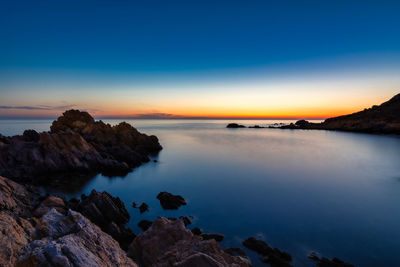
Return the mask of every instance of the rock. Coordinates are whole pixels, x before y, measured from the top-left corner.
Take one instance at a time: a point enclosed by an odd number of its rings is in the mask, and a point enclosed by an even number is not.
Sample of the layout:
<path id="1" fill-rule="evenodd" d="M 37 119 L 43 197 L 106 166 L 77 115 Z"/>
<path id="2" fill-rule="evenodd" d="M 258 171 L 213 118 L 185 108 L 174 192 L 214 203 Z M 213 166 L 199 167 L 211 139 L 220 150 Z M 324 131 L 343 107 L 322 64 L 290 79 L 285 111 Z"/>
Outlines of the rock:
<path id="1" fill-rule="evenodd" d="M 149 210 L 149 206 L 145 203 L 142 203 L 139 207 L 140 213 L 143 213 Z"/>
<path id="2" fill-rule="evenodd" d="M 133 208 L 137 208 L 137 203 L 133 202 L 132 201 L 132 206 Z"/>
<path id="3" fill-rule="evenodd" d="M 66 211 L 66 207 L 63 199 L 53 196 L 49 196 L 44 200 L 42 201 L 38 207 L 34 210 L 33 215 L 36 217 L 40 217 L 47 213 L 50 209 L 55 208 L 58 212 L 63 213 L 67 212 Z"/>
<path id="4" fill-rule="evenodd" d="M 256 252 L 261 255 L 263 255 L 262 262 L 270 264 L 273 267 L 291 267 L 292 265 L 291 263 L 292 259 L 291 255 L 276 248 L 272 249 L 268 244 L 261 240 L 258 240 L 253 237 L 251 237 L 243 241 L 243 245 L 248 248 Z"/>
<path id="5" fill-rule="evenodd" d="M 145 220 L 141 220 L 138 224 L 139 227 L 144 231 L 148 230 L 147 229 L 151 227 L 152 223 L 151 221 Z"/>
<path id="6" fill-rule="evenodd" d="M 195 235 L 201 235 L 203 233 L 202 229 L 201 229 L 197 227 L 194 228 L 190 231 Z"/>
<path id="7" fill-rule="evenodd" d="M 27 247 L 25 252 L 21 257 L 17 265 L 22 266 L 133 266 L 137 266 L 125 253 L 119 246 L 117 242 L 108 235 L 103 232 L 94 224 L 77 212 L 69 211 L 67 215 L 63 215 L 53 208 L 41 218 L 41 222 L 37 227 L 40 232 L 46 234 L 39 239 L 32 241 Z"/>
<path id="8" fill-rule="evenodd" d="M 257 128 L 255 129 L 267 128 L 262 126 L 256 125 L 248 127 L 251 128 Z"/>
<path id="9" fill-rule="evenodd" d="M 313 260 L 317 262 L 317 266 L 320 267 L 354 267 L 354 265 L 345 262 L 337 258 L 336 257 L 331 260 L 330 260 L 327 258 L 323 257 L 319 257 L 317 253 L 312 251 L 308 257 Z"/>
<path id="10" fill-rule="evenodd" d="M 397 94 L 396 96 L 378 106 L 374 106 L 370 108 L 352 114 L 336 117 L 326 119 L 323 123 L 312 123 L 304 120 L 300 120 L 293 124 L 277 127 L 273 127 L 271 128 L 292 129 L 326 130 L 333 130 L 357 132 L 380 134 L 400 134 L 400 94 Z"/>
<path id="11" fill-rule="evenodd" d="M 227 248 L 223 250 L 225 251 L 225 252 L 233 256 L 238 256 L 247 257 L 246 253 L 245 252 L 242 248 Z"/>
<path id="12" fill-rule="evenodd" d="M 155 159 L 152 161 L 156 163 L 159 161 Z"/>
<path id="13" fill-rule="evenodd" d="M 180 220 L 171 221 L 165 218 L 160 217 L 153 223 L 151 228 L 136 237 L 129 248 L 129 255 L 133 258 L 139 260 L 145 266 L 161 266 L 159 267 L 173 266 L 247 266 L 251 265 L 248 259 L 230 255 L 224 252 L 215 240 L 204 240 L 200 237 L 193 235 L 191 231 L 185 229 L 184 223 Z"/>
<path id="14" fill-rule="evenodd" d="M 208 240 L 213 239 L 217 241 L 217 242 L 221 242 L 223 240 L 224 236 L 225 235 L 219 234 L 212 234 L 208 233 L 210 234 L 201 234 L 201 236 L 204 240 Z"/>
<path id="15" fill-rule="evenodd" d="M 100 193 L 95 190 L 92 190 L 91 194 L 83 199 L 76 209 L 76 211 L 80 212 L 91 221 L 100 227 L 104 231 L 110 234 L 114 239 L 118 241 L 123 249 L 126 249 L 135 237 L 134 233 L 129 229 L 125 227 L 126 224 L 129 220 L 130 216 L 123 203 L 118 197 L 116 198 L 112 197 L 109 193 L 105 192 Z"/>
<path id="16" fill-rule="evenodd" d="M 249 249 L 250 249 L 258 253 L 259 254 L 266 256 L 270 254 L 273 250 L 268 244 L 261 240 L 258 240 L 253 237 L 251 237 L 243 241 L 243 245 Z"/>
<path id="17" fill-rule="evenodd" d="M 0 136 L 0 174 L 11 178 L 41 184 L 49 185 L 49 180 L 55 180 L 62 174 L 68 174 L 72 172 L 86 173 L 88 174 L 101 172 L 108 175 L 124 175 L 134 167 L 138 166 L 143 162 L 149 161 L 148 154 L 157 152 L 162 149 L 156 137 L 143 134 L 125 122 L 115 126 L 111 126 L 100 121 L 95 121 L 88 113 L 75 110 L 71 110 L 63 113 L 51 126 L 51 132 L 38 133 L 33 130 L 26 130 L 23 135 L 10 137 Z"/>
<path id="18" fill-rule="evenodd" d="M 0 266 L 109 266 L 137 266 L 126 254 L 114 239 L 79 213 L 66 209 L 63 199 L 52 196 L 40 197 L 39 190 L 31 185 L 22 185 L 0 176 Z M 44 210 L 48 211 L 39 218 L 32 217 L 34 213 L 38 217 Z M 58 212 L 60 208 L 63 213 Z"/>
<path id="19" fill-rule="evenodd" d="M 191 220 L 186 216 L 180 216 L 179 219 L 182 220 L 185 226 L 192 224 Z"/>
<path id="20" fill-rule="evenodd" d="M 164 210 L 165 209 L 178 209 L 180 206 L 185 205 L 187 204 L 183 197 L 179 195 L 174 195 L 170 193 L 166 192 L 161 192 L 157 195 L 157 199 L 161 200 L 160 201 L 160 203 Z"/>
<path id="21" fill-rule="evenodd" d="M 235 123 L 229 123 L 227 126 L 227 128 L 247 128 L 243 125 L 242 125 Z"/>

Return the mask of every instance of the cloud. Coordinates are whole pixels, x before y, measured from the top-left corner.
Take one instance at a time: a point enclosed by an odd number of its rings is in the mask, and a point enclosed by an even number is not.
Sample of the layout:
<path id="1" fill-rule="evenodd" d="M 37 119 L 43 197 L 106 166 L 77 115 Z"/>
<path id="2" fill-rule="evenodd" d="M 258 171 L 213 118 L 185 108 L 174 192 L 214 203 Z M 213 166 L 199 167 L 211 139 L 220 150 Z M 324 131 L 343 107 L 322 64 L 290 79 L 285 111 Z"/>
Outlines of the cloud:
<path id="1" fill-rule="evenodd" d="M 70 105 L 52 106 L 41 105 L 37 106 L 14 106 L 4 105 L 0 105 L 0 109 L 11 110 L 65 110 L 70 109 L 74 107 L 74 105 Z"/>
<path id="2" fill-rule="evenodd" d="M 147 113 L 145 114 L 139 114 L 132 116 L 132 118 L 145 119 L 169 119 L 184 118 L 183 116 L 166 113 Z"/>

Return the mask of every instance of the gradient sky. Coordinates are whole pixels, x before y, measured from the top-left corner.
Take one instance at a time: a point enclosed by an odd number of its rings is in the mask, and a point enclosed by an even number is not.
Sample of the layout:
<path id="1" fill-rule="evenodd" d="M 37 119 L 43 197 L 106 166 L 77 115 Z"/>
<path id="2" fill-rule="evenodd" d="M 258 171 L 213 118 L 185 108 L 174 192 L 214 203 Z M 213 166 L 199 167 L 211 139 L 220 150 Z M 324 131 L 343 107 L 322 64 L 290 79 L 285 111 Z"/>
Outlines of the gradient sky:
<path id="1" fill-rule="evenodd" d="M 1 1 L 0 9 L 0 117 L 54 117 L 70 107 L 86 110 L 99 117 L 110 116 L 168 117 L 190 116 L 199 117 L 239 117 L 324 118 L 356 111 L 384 101 L 400 92 L 400 1 L 340 1 L 215 1 L 98 1 Z"/>

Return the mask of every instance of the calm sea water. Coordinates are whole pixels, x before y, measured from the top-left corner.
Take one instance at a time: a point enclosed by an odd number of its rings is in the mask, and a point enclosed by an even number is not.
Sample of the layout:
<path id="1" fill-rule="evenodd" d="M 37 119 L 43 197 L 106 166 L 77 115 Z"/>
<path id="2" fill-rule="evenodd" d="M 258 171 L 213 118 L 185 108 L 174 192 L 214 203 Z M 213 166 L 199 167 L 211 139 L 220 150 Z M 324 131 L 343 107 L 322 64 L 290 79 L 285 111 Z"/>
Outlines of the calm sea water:
<path id="1" fill-rule="evenodd" d="M 327 257 L 337 257 L 359 266 L 400 266 L 400 138 L 395 136 L 382 136 L 339 132 L 265 129 L 226 129 L 226 124 L 231 121 L 211 120 L 132 120 L 127 121 L 143 132 L 157 135 L 164 148 L 155 159 L 159 161 L 145 164 L 124 177 L 107 178 L 100 174 L 73 192 L 67 192 L 68 196 L 78 196 L 82 193 L 89 194 L 92 189 L 101 191 L 106 190 L 124 201 L 131 215 L 130 225 L 136 233 L 141 232 L 136 225 L 142 219 L 154 220 L 158 215 L 166 216 L 195 215 L 193 227 L 198 226 L 206 232 L 224 233 L 223 247 L 240 246 L 242 240 L 250 236 L 259 236 L 272 246 L 285 250 L 293 255 L 295 266 L 309 266 L 314 264 L 306 258 L 309 252 L 316 251 Z M 43 120 L 0 120 L 0 132 L 4 135 L 21 134 L 24 129 L 31 128 L 39 131 L 48 130 L 51 122 Z M 189 204 L 176 211 L 163 211 L 156 196 L 161 190 L 184 196 Z M 150 206 L 150 211 L 141 215 L 138 210 L 131 207 L 132 200 L 138 203 L 145 202 Z M 244 125 L 267 124 L 273 121 L 239 121 Z M 261 265 L 256 254 L 247 251 L 256 267 Z M 118 120 L 107 120 L 114 125 Z"/>

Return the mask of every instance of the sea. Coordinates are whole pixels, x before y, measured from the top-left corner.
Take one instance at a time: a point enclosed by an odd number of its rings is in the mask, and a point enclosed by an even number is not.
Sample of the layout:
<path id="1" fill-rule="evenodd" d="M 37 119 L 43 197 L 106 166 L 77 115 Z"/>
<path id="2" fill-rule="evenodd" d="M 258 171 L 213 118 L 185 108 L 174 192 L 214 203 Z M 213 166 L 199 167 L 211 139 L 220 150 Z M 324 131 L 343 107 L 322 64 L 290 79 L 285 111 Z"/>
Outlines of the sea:
<path id="1" fill-rule="evenodd" d="M 74 188 L 56 191 L 70 198 L 90 193 L 94 189 L 98 191 L 106 191 L 122 199 L 131 215 L 129 225 L 137 235 L 141 232 L 137 224 L 141 219 L 154 220 L 159 216 L 171 217 L 193 216 L 192 223 L 188 228 L 198 227 L 207 233 L 222 233 L 226 238 L 220 243 L 223 248 L 232 247 L 242 247 L 242 240 L 252 236 L 262 239 L 272 246 L 288 252 L 293 256 L 294 266 L 316 266 L 307 256 L 313 251 L 322 256 L 330 258 L 336 257 L 357 266 L 400 266 L 400 136 L 376 135 L 333 131 L 313 130 L 251 129 L 247 128 L 233 129 L 226 128 L 227 123 L 236 122 L 248 126 L 255 125 L 266 126 L 283 121 L 263 120 L 166 120 L 125 120 L 142 132 L 158 137 L 163 149 L 159 154 L 152 156 L 152 161 L 144 164 L 123 177 L 107 177 L 100 174 Z M 48 131 L 52 120 L 0 119 L 0 134 L 9 135 L 22 134 L 25 129 Z M 182 195 L 189 203 L 174 211 L 164 211 L 156 197 L 162 191 Z M 142 214 L 132 207 L 132 202 L 149 204 L 150 210 Z M 263 266 L 257 254 L 245 249 L 254 266 Z M 113 119 L 104 121 L 113 125 L 123 120 Z"/>

